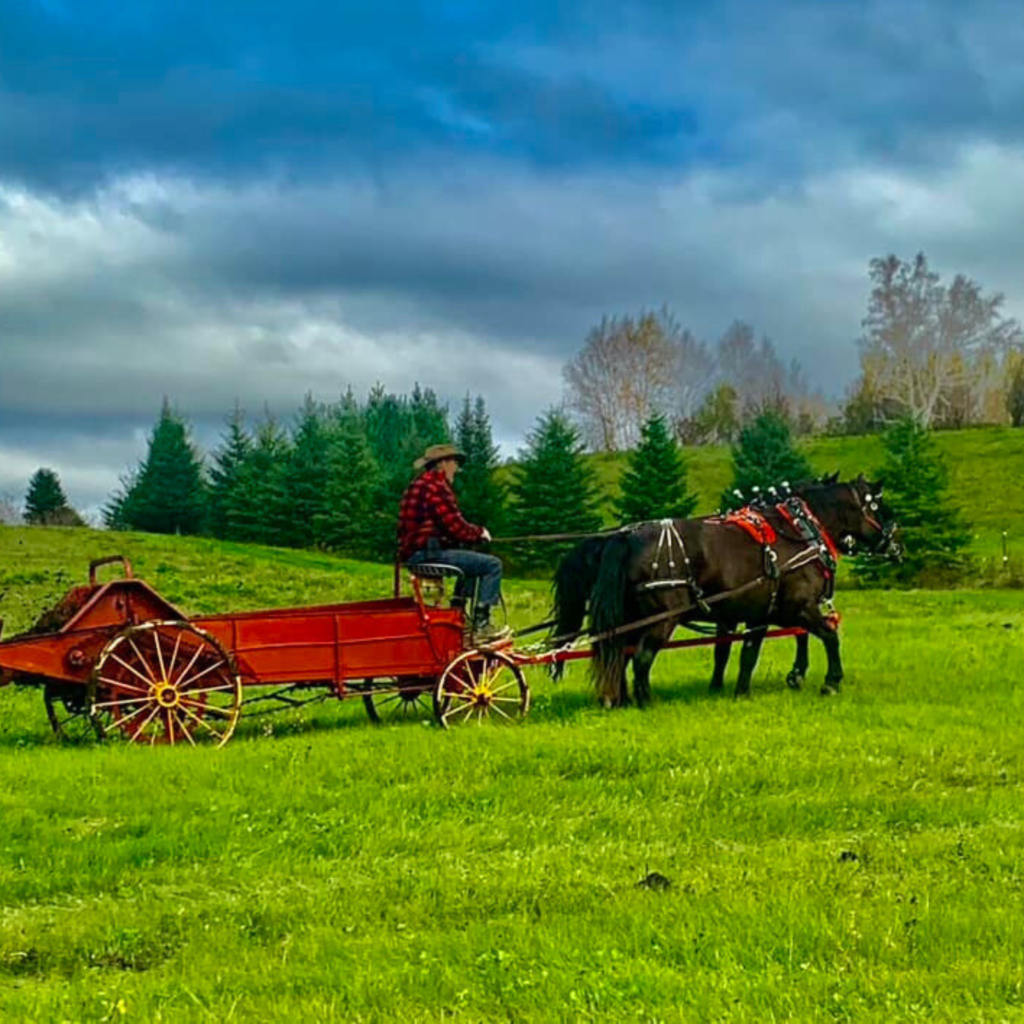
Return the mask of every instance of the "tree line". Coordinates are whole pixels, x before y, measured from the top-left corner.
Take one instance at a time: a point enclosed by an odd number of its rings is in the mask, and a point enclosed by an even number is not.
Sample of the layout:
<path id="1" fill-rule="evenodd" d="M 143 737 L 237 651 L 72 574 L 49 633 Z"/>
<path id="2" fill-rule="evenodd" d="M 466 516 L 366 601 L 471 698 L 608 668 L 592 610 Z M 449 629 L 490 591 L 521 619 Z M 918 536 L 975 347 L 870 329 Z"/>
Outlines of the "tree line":
<path id="1" fill-rule="evenodd" d="M 103 508 L 103 520 L 108 529 L 212 536 L 220 539 L 331 551 L 356 557 L 390 561 L 395 555 L 397 518 L 401 494 L 414 475 L 413 464 L 429 444 L 455 442 L 467 455 L 454 486 L 467 519 L 488 526 L 493 536 L 595 531 L 602 527 L 601 492 L 585 457 L 578 430 L 559 409 L 541 415 L 514 465 L 502 465 L 484 399 L 467 395 L 454 419 L 432 389 L 416 386 L 410 395 L 389 393 L 379 385 L 361 402 L 350 390 L 336 403 L 315 402 L 309 395 L 290 424 L 284 425 L 268 414 L 251 427 L 240 407 L 227 417 L 217 447 L 208 455 L 199 450 L 186 419 L 165 400 L 147 441 L 146 456 L 120 481 L 120 487 Z M 510 555 L 522 569 L 548 565 L 553 554 L 538 555 L 538 545 L 510 545 Z"/>
<path id="2" fill-rule="evenodd" d="M 464 513 L 506 542 L 501 552 L 511 572 L 548 572 L 574 541 L 548 543 L 521 539 L 552 534 L 595 533 L 614 525 L 692 516 L 700 497 L 690 488 L 688 462 L 664 415 L 654 413 L 642 424 L 638 444 L 627 454 L 614 497 L 600 483 L 577 426 L 564 412 L 552 408 L 539 418 L 515 464 L 500 464 L 483 398 L 466 397 L 453 427 L 433 392 L 416 388 L 410 396 L 387 394 L 377 387 L 362 404 L 349 393 L 337 404 L 317 404 L 308 397 L 289 431 L 268 416 L 250 430 L 239 408 L 228 417 L 219 445 L 208 460 L 193 443 L 187 422 L 165 401 L 149 437 L 146 458 L 128 474 L 103 511 L 107 527 L 117 530 L 210 535 L 223 539 L 329 550 L 361 558 L 393 559 L 399 495 L 413 475 L 412 463 L 428 444 L 454 440 L 468 455 L 456 486 Z M 869 584 L 947 579 L 968 568 L 969 530 L 948 490 L 948 470 L 927 429 L 909 415 L 893 423 L 883 436 L 884 463 L 875 470 L 886 483 L 886 501 L 900 524 L 907 556 L 900 567 L 858 559 L 854 574 Z M 717 498 L 720 512 L 737 507 L 787 481 L 792 484 L 817 476 L 782 414 L 769 408 L 742 426 L 732 447 L 732 480 Z M 81 525 L 53 470 L 41 469 L 33 476 L 26 499 L 26 521 L 40 525 Z"/>
<path id="3" fill-rule="evenodd" d="M 766 412 L 777 414 L 797 436 L 813 433 L 861 434 L 881 431 L 907 417 L 927 429 L 955 429 L 985 423 L 1024 424 L 1024 336 L 1017 320 L 1003 316 L 1004 295 L 986 292 L 979 283 L 960 273 L 945 284 L 921 252 L 908 262 L 891 255 L 871 260 L 867 271 L 871 289 L 858 340 L 860 374 L 836 408 L 809 385 L 800 362 L 783 363 L 772 340 L 741 320 L 734 321 L 715 342 L 701 340 L 668 309 L 605 318 L 587 334 L 582 347 L 563 367 L 566 403 L 592 451 L 625 451 L 636 445 L 643 425 L 655 412 L 667 418 L 678 441 L 686 445 L 734 443 L 744 426 Z"/>

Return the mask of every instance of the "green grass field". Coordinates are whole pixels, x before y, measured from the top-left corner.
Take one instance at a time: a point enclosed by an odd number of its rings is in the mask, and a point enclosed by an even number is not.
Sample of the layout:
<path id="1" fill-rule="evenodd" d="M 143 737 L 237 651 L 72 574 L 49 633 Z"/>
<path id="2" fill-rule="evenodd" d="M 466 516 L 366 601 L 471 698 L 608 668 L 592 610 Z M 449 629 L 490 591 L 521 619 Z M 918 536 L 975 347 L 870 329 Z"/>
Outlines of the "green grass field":
<path id="1" fill-rule="evenodd" d="M 824 656 L 815 644 L 808 689 L 794 694 L 783 684 L 792 644 L 768 643 L 749 702 L 708 696 L 709 652 L 677 652 L 656 663 L 652 708 L 608 713 L 595 708 L 583 666 L 557 686 L 533 671 L 534 708 L 522 725 L 442 730 L 422 723 L 373 728 L 355 701 L 245 722 L 225 749 L 60 748 L 50 739 L 38 690 L 0 690 L 0 1020 L 918 1020 L 1024 1020 L 1024 768 L 1020 724 L 1024 703 L 1024 611 L 1018 591 L 889 592 L 857 591 L 841 595 L 847 680 L 837 699 L 817 696 Z M 387 595 L 389 570 L 317 555 L 167 538 L 8 528 L 0 530 L 0 610 L 9 636 L 83 576 L 88 559 L 121 550 L 163 594 L 192 613 Z M 546 586 L 512 582 L 507 593 L 518 625 L 544 616 Z M 652 871 L 671 881 L 665 890 L 637 886 Z"/>

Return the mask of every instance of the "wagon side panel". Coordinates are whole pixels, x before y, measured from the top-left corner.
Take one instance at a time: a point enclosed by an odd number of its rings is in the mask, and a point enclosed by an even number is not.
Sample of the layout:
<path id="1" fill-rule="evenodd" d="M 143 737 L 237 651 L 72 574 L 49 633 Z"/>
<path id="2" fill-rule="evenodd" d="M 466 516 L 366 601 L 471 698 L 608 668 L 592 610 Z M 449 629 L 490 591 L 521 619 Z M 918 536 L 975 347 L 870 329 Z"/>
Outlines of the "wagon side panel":
<path id="1" fill-rule="evenodd" d="M 295 609 L 193 619 L 194 624 L 214 635 L 234 655 L 244 680 L 250 685 L 304 683 L 333 685 L 341 691 L 346 681 L 385 677 L 434 677 L 462 648 L 462 613 L 448 609 L 433 610 L 427 615 L 412 601 L 384 601 L 317 608 L 306 613 Z"/>

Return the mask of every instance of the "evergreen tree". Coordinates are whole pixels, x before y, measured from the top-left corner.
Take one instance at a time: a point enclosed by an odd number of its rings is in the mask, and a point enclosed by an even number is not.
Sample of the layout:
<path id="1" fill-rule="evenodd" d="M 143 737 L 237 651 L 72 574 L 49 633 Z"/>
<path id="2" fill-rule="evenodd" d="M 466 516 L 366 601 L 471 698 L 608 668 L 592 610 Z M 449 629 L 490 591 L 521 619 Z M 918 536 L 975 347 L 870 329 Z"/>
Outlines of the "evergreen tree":
<path id="1" fill-rule="evenodd" d="M 447 443 L 451 441 L 451 434 L 447 407 L 440 404 L 433 389 L 422 389 L 417 382 L 414 387 L 408 406 L 408 413 L 411 419 L 411 433 L 417 438 L 418 446 L 422 448 L 435 443 Z M 415 454 L 417 456 L 421 453 L 418 449 Z"/>
<path id="2" fill-rule="evenodd" d="M 602 524 L 596 475 L 593 468 L 582 458 L 584 447 L 578 431 L 562 412 L 552 409 L 538 419 L 537 427 L 527 435 L 527 449 L 521 453 L 519 465 L 515 468 L 512 489 L 513 502 L 509 512 L 512 530 L 519 535 L 562 533 L 590 533 L 600 531 Z M 575 542 L 523 546 L 518 553 L 525 567 L 530 569 L 551 568 Z"/>
<path id="3" fill-rule="evenodd" d="M 221 445 L 213 454 L 210 475 L 211 484 L 209 498 L 210 528 L 214 536 L 222 539 L 239 540 L 244 537 L 239 515 L 241 499 L 240 484 L 242 470 L 252 450 L 252 440 L 245 427 L 243 412 L 237 404 L 227 423 L 227 433 Z"/>
<path id="4" fill-rule="evenodd" d="M 457 421 L 455 431 L 457 445 L 466 453 L 466 461 L 455 479 L 455 488 L 463 514 L 471 522 L 486 526 L 493 535 L 501 532 L 507 493 L 495 474 L 499 464 L 498 450 L 493 441 L 491 426 L 483 398 L 479 395 L 473 403 L 467 393 Z"/>
<path id="5" fill-rule="evenodd" d="M 292 437 L 292 442 L 283 469 L 282 484 L 288 496 L 284 542 L 293 547 L 311 547 L 315 541 L 315 523 L 322 519 L 327 510 L 328 458 L 329 439 L 320 410 L 311 395 L 307 395 Z"/>
<path id="6" fill-rule="evenodd" d="M 361 416 L 351 406 L 343 408 L 332 431 L 326 494 L 326 507 L 315 523 L 317 541 L 330 549 L 362 558 L 374 551 L 375 541 L 387 531 L 394 533 L 395 521 L 388 509 L 374 506 L 380 490 L 380 472 L 369 445 Z"/>
<path id="7" fill-rule="evenodd" d="M 970 560 L 965 550 L 970 541 L 969 530 L 948 492 L 949 476 L 948 467 L 929 430 L 912 417 L 905 417 L 892 425 L 881 438 L 885 453 L 882 466 L 875 475 L 883 484 L 886 510 L 898 523 L 905 558 L 900 564 L 859 557 L 854 564 L 854 574 L 863 581 L 870 583 L 912 583 L 928 576 L 951 576 L 967 568 Z"/>
<path id="8" fill-rule="evenodd" d="M 740 431 L 738 442 L 732 449 L 733 469 L 733 481 L 730 487 L 722 496 L 723 507 L 733 509 L 751 500 L 753 487 L 759 487 L 762 491 L 786 481 L 793 485 L 812 478 L 813 471 L 805 456 L 794 446 L 789 426 L 785 418 L 776 411 L 768 410 L 761 413 Z M 742 500 L 733 494 L 738 489 L 743 495 Z"/>
<path id="9" fill-rule="evenodd" d="M 257 427 L 253 447 L 239 471 L 236 517 L 241 538 L 256 543 L 283 546 L 287 545 L 290 517 L 289 509 L 290 501 L 285 484 L 285 474 L 289 453 L 289 442 L 286 435 L 269 412 Z"/>
<path id="10" fill-rule="evenodd" d="M 31 477 L 25 499 L 24 521 L 29 524 L 40 525 L 80 526 L 85 524 L 81 518 L 69 505 L 57 473 L 49 468 L 40 468 Z"/>
<path id="11" fill-rule="evenodd" d="M 138 474 L 138 468 L 133 468 L 119 478 L 119 489 L 112 494 L 105 505 L 101 509 L 101 518 L 108 529 L 116 531 L 124 531 L 132 529 L 133 513 L 132 503 L 137 492 Z"/>
<path id="12" fill-rule="evenodd" d="M 128 528 L 146 532 L 196 534 L 202 530 L 206 512 L 206 497 L 201 460 L 191 441 L 186 423 L 172 408 L 165 397 L 159 418 L 149 438 L 147 456 L 138 471 L 131 492 L 124 495 L 120 505 L 120 512 Z"/>
<path id="13" fill-rule="evenodd" d="M 640 443 L 629 455 L 621 483 L 621 497 L 616 506 L 619 522 L 626 524 L 665 518 L 686 518 L 691 514 L 697 502 L 697 497 L 687 492 L 687 467 L 681 451 L 671 434 L 665 418 L 656 413 L 642 426 Z"/>
<path id="14" fill-rule="evenodd" d="M 413 464 L 428 445 L 451 441 L 451 434 L 447 419 L 447 410 L 439 405 L 433 392 L 416 387 L 411 398 L 386 393 L 380 384 L 371 391 L 365 410 L 366 436 L 380 472 L 372 506 L 380 513 L 375 517 L 372 547 L 375 556 L 388 561 L 395 557 L 397 516 L 401 497 L 413 474 Z"/>

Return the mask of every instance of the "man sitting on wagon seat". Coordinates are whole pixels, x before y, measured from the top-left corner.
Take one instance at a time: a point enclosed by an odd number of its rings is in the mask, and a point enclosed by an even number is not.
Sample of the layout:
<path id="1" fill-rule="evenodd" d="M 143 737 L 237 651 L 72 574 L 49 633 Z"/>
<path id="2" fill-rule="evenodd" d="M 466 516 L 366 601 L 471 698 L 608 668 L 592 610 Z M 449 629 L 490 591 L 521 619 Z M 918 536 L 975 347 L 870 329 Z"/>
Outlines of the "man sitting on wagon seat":
<path id="1" fill-rule="evenodd" d="M 490 609 L 500 600 L 502 564 L 496 556 L 465 549 L 464 545 L 490 540 L 491 536 L 487 528 L 467 522 L 460 510 L 451 484 L 459 468 L 465 460 L 465 454 L 452 444 L 431 445 L 414 465 L 420 472 L 407 488 L 401 500 L 398 525 L 399 561 L 412 567 L 422 562 L 439 563 L 454 566 L 463 572 L 471 594 L 474 581 L 480 580 L 470 640 L 475 643 L 492 642 L 509 634 L 508 628 L 498 628 L 490 623 Z"/>

